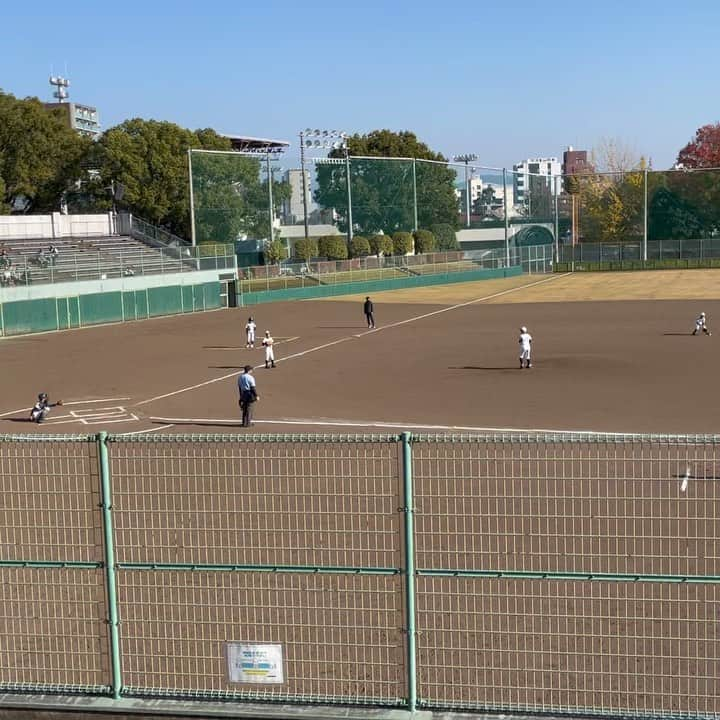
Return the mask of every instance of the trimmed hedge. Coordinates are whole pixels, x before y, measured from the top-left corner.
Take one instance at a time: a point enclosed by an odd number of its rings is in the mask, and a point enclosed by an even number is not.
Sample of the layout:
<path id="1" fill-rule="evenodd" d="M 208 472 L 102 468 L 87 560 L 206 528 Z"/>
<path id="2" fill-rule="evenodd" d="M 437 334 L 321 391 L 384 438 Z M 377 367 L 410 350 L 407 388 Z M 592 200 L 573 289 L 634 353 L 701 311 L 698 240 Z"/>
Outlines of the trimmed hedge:
<path id="1" fill-rule="evenodd" d="M 392 234 L 393 254 L 399 256 L 406 255 L 413 252 L 414 243 L 413 236 L 407 232 L 399 231 Z"/>
<path id="2" fill-rule="evenodd" d="M 418 230 L 413 233 L 416 254 L 426 254 L 434 252 L 436 248 L 436 239 L 432 232 L 425 230 Z"/>
<path id="3" fill-rule="evenodd" d="M 301 261 L 307 262 L 312 258 L 318 256 L 318 241 L 313 238 L 301 238 L 294 242 L 293 251 L 293 257 Z"/>
<path id="4" fill-rule="evenodd" d="M 390 255 L 393 251 L 393 244 L 392 237 L 384 234 L 378 234 L 370 237 L 369 240 L 370 248 L 373 255 Z"/>
<path id="5" fill-rule="evenodd" d="M 441 251 L 448 250 L 459 250 L 459 245 L 455 230 L 452 225 L 445 223 L 439 223 L 431 226 L 430 230 L 434 234 L 436 241 L 436 248 Z"/>
<path id="6" fill-rule="evenodd" d="M 354 236 L 350 242 L 350 256 L 353 258 L 365 257 L 371 254 L 371 248 L 369 240 L 365 237 L 357 235 L 359 236 Z"/>
<path id="7" fill-rule="evenodd" d="M 329 260 L 346 260 L 348 255 L 347 238 L 343 235 L 324 235 L 318 239 L 318 256 L 325 257 Z"/>

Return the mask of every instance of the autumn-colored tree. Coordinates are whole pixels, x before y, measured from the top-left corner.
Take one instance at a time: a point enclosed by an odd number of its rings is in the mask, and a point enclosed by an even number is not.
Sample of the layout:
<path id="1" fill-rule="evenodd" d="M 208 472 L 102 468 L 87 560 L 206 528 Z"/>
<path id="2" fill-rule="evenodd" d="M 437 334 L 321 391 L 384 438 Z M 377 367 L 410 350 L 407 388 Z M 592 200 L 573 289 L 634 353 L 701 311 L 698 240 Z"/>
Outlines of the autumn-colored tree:
<path id="1" fill-rule="evenodd" d="M 685 168 L 720 168 L 720 122 L 703 126 L 697 130 L 693 139 L 679 151 L 677 163 Z"/>

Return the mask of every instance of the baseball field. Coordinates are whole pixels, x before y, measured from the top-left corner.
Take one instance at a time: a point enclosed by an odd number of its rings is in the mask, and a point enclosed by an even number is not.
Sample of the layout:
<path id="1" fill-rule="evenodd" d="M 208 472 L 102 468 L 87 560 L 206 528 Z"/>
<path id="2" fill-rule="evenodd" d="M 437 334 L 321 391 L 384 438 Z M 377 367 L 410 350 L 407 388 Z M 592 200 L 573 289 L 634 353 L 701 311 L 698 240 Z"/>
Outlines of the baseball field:
<path id="1" fill-rule="evenodd" d="M 362 311 L 363 294 L 325 300 L 287 302 L 5 339 L 1 343 L 6 381 L 0 413 L 2 433 L 86 433 L 106 429 L 114 433 L 233 432 L 239 428 L 237 378 L 245 364 L 254 365 L 259 395 L 253 433 L 313 432 L 357 433 L 382 429 L 449 431 L 505 428 L 631 432 L 718 433 L 714 388 L 718 335 L 692 336 L 695 317 L 704 310 L 711 332 L 720 313 L 720 270 L 692 270 L 531 276 L 379 293 L 373 296 L 377 329 L 368 331 Z M 249 314 L 255 317 L 260 337 L 268 329 L 274 337 L 277 368 L 265 370 L 263 349 L 245 350 L 244 326 Z M 40 427 L 26 420 L 39 391 L 64 401 Z M 518 333 L 524 324 L 533 336 L 533 369 L 519 370 Z"/>

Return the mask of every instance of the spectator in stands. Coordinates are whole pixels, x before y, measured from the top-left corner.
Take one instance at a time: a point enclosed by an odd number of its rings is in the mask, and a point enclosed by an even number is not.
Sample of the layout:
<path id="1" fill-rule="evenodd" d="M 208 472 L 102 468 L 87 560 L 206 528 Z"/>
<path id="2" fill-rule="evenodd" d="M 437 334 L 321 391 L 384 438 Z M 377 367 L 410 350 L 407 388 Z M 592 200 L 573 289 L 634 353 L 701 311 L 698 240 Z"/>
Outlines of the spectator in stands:
<path id="1" fill-rule="evenodd" d="M 51 243 L 48 248 L 48 256 L 50 264 L 54 265 L 59 254 L 59 250 L 55 245 Z"/>
<path id="2" fill-rule="evenodd" d="M 0 267 L 5 267 L 11 262 L 6 249 L 4 245 L 0 249 Z"/>
<path id="3" fill-rule="evenodd" d="M 134 276 L 135 272 L 131 265 L 129 265 L 125 267 L 123 271 L 123 275 L 128 277 L 130 276 Z"/>
<path id="4" fill-rule="evenodd" d="M 35 261 L 37 265 L 43 268 L 47 267 L 49 263 L 48 259 L 44 252 L 43 248 L 39 248 L 35 257 Z"/>

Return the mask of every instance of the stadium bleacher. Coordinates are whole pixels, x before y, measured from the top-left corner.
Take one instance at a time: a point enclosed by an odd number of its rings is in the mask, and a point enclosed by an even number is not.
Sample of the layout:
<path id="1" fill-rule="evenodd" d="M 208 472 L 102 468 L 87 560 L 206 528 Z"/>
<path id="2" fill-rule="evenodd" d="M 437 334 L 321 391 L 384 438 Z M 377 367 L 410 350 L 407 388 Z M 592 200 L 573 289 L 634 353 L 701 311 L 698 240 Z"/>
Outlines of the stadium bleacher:
<path id="1" fill-rule="evenodd" d="M 124 235 L 108 235 L 88 237 L 64 237 L 51 240 L 37 238 L 7 239 L 2 244 L 12 265 L 0 270 L 0 282 L 3 286 L 111 278 L 116 277 L 190 271 L 196 269 L 195 263 L 183 254 L 183 248 L 165 249 L 152 247 L 132 237 Z M 52 244 L 59 252 L 54 257 L 48 252 Z M 38 255 L 42 249 L 44 259 Z"/>

